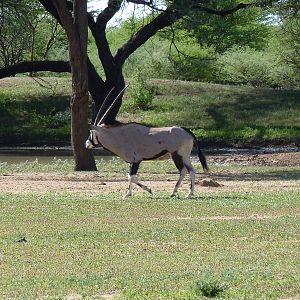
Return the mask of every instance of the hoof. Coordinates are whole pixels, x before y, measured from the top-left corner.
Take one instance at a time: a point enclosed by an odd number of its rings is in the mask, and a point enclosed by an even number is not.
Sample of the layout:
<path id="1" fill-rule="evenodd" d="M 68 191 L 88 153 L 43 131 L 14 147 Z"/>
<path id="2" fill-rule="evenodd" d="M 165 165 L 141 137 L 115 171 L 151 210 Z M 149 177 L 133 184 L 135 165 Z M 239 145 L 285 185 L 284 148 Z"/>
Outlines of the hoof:
<path id="1" fill-rule="evenodd" d="M 192 193 L 190 193 L 186 195 L 186 199 L 189 199 L 193 197 L 195 195 Z"/>
<path id="2" fill-rule="evenodd" d="M 132 196 L 132 194 L 130 193 L 128 193 L 124 195 L 123 198 L 124 199 L 125 199 Z"/>

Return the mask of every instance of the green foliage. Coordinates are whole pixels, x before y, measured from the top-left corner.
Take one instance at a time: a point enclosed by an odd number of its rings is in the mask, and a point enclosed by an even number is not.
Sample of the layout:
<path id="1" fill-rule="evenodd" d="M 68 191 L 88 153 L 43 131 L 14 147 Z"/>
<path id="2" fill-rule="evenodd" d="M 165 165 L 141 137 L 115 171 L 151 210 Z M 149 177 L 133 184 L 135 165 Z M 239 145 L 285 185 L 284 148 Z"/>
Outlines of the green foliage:
<path id="1" fill-rule="evenodd" d="M 287 48 L 288 42 L 283 46 L 278 47 L 282 42 L 283 36 L 276 37 L 274 32 L 279 31 L 280 24 L 274 24 L 262 10 L 253 8 L 239 11 L 234 14 L 223 17 L 202 13 L 193 13 L 183 20 L 178 21 L 171 29 L 165 29 L 157 34 L 140 47 L 129 57 L 124 66 L 124 75 L 131 79 L 138 69 L 144 78 L 176 79 L 209 82 L 237 84 L 244 84 L 262 87 L 293 87 L 299 85 L 300 75 L 294 67 L 297 61 L 296 48 L 298 32 L 294 30 L 288 37 L 294 44 Z M 122 44 L 155 16 L 155 14 L 142 19 L 131 17 L 114 28 L 108 28 L 108 38 L 112 51 L 115 52 Z M 221 9 L 233 6 L 237 1 L 210 1 L 211 8 Z M 90 56 L 100 72 L 103 72 L 98 60 L 97 50 L 95 46 L 90 45 L 91 52 Z M 180 2 L 183 9 L 189 9 L 185 2 Z M 277 47 L 271 45 L 276 38 L 277 38 Z M 294 64 L 286 58 L 294 58 Z M 296 21 L 293 22 L 295 28 Z"/>
<path id="2" fill-rule="evenodd" d="M 213 48 L 216 52 L 221 54 L 225 51 L 235 46 L 247 46 L 254 49 L 261 50 L 265 48 L 267 44 L 267 40 L 269 36 L 269 26 L 264 19 L 263 11 L 257 8 L 252 8 L 254 9 L 241 10 L 233 14 L 222 17 L 216 15 L 204 13 L 195 10 L 185 19 L 179 22 L 178 27 L 186 31 L 186 35 L 193 36 L 201 47 Z M 236 5 L 239 1 L 225 0 L 220 1 L 211 1 L 210 8 L 221 10 Z"/>
<path id="3" fill-rule="evenodd" d="M 71 119 L 70 109 L 66 109 L 65 111 L 56 111 L 56 108 L 52 108 L 52 110 L 47 114 L 41 114 L 41 112 L 38 112 L 34 110 L 29 114 L 29 123 L 30 121 L 32 127 L 40 127 L 57 128 L 62 127 L 69 124 Z"/>
<path id="4" fill-rule="evenodd" d="M 297 72 L 300 77 L 300 43 L 299 39 L 300 33 L 300 13 L 299 11 L 291 17 L 285 19 L 283 23 L 280 27 L 277 33 L 278 35 L 278 39 L 280 42 L 279 48 L 282 59 L 284 61 L 288 64 L 293 66 L 297 71 Z"/>
<path id="5" fill-rule="evenodd" d="M 206 273 L 201 280 L 196 281 L 194 289 L 196 294 L 196 295 L 200 296 L 202 295 L 208 298 L 214 298 L 220 296 L 224 291 L 225 290 L 223 286 L 211 273 Z"/>
<path id="6" fill-rule="evenodd" d="M 25 52 L 29 49 L 30 43 L 30 27 L 28 23 L 24 17 L 25 10 L 23 5 L 27 2 L 23 0 L 17 4 L 13 2 L 5 1 L 1 1 L 0 14 L 0 66 L 6 67 L 13 64 L 18 63 L 24 59 Z"/>
<path id="7" fill-rule="evenodd" d="M 218 77 L 221 82 L 232 84 L 242 84 L 251 85 L 257 87 L 292 87 L 299 83 L 293 69 L 287 65 L 282 63 L 281 58 L 274 53 L 254 50 L 247 47 L 242 48 L 238 47 L 229 50 L 218 58 Z"/>
<path id="8" fill-rule="evenodd" d="M 213 81 L 213 77 L 214 71 L 215 66 L 216 54 L 213 48 L 200 47 L 195 41 L 194 39 L 189 37 L 182 34 L 177 37 L 175 42 L 176 44 L 176 48 L 173 47 L 171 54 L 169 59 L 173 69 L 173 78 L 177 79 L 193 81 L 201 81 L 208 82 Z M 180 49 L 180 52 L 177 50 Z"/>
<path id="9" fill-rule="evenodd" d="M 130 102 L 126 103 L 126 106 L 134 110 L 138 109 L 143 110 L 148 110 L 152 108 L 153 98 L 154 100 L 155 91 L 154 87 L 147 85 L 143 77 L 140 72 L 137 72 L 136 74 L 131 81 L 131 85 L 128 93 L 128 97 L 132 100 Z"/>
<path id="10" fill-rule="evenodd" d="M 0 131 L 1 143 L 10 144 L 22 144 L 47 143 L 54 144 L 58 142 L 65 141 L 64 143 L 68 144 L 70 133 L 70 111 L 69 107 L 70 91 L 70 82 L 68 78 L 62 78 L 58 80 L 55 78 L 47 78 L 49 88 L 39 85 L 33 80 L 29 78 L 10 78 L 1 81 L 0 102 Z M 69 91 L 65 86 L 69 85 Z"/>
<path id="11" fill-rule="evenodd" d="M 66 58 L 66 41 L 64 31 L 60 26 L 45 10 L 38 0 L 34 0 L 34 1 L 23 0 L 19 1 L 4 1 L 0 8 L 0 22 L 1 26 L 0 35 L 0 65 L 7 67 L 25 60 L 27 61 L 49 59 L 55 59 Z"/>

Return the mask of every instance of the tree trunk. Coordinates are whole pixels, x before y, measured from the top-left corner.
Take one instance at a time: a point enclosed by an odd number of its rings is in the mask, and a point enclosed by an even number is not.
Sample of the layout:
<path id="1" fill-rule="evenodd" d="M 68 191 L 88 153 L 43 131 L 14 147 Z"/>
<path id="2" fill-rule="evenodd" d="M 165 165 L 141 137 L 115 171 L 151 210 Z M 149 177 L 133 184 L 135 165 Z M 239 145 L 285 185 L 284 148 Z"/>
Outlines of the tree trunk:
<path id="1" fill-rule="evenodd" d="M 72 97 L 70 102 L 71 110 L 71 139 L 75 163 L 75 171 L 83 171 L 96 170 L 96 166 L 92 151 L 88 151 L 85 147 L 85 142 L 88 136 L 88 86 L 87 53 L 87 41 L 88 27 L 86 10 L 87 12 L 87 0 L 74 0 L 73 3 L 74 8 L 73 15 L 69 12 L 66 1 L 53 0 L 55 6 L 60 17 L 61 22 L 66 32 L 68 38 L 69 52 L 69 58 L 71 67 L 72 79 Z"/>
<path id="2" fill-rule="evenodd" d="M 88 94 L 81 96 L 81 99 L 75 98 L 74 99 L 72 95 L 71 106 L 71 139 L 74 156 L 75 166 L 75 171 L 85 171 L 96 170 L 95 162 L 92 151 L 86 149 L 85 144 L 88 134 L 88 126 L 87 122 L 88 114 Z"/>

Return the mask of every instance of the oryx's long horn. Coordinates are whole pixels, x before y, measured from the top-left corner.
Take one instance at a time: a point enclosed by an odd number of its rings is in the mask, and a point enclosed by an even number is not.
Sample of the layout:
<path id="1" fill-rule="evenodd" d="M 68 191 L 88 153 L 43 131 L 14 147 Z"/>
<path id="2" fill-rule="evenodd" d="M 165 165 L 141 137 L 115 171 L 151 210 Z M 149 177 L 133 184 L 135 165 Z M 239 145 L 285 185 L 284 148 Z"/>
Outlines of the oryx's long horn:
<path id="1" fill-rule="evenodd" d="M 100 108 L 94 121 L 94 125 L 96 125 L 98 121 L 99 115 L 100 117 L 102 113 L 107 101 L 109 98 L 109 97 L 114 89 L 116 88 L 114 87 L 112 87 L 112 88 L 107 95 L 104 100 Z"/>
<path id="2" fill-rule="evenodd" d="M 103 123 L 108 114 L 116 103 L 119 98 L 121 95 L 125 90 L 128 86 L 127 84 L 119 93 L 114 100 L 107 110 L 103 115 L 97 125 L 98 126 Z"/>

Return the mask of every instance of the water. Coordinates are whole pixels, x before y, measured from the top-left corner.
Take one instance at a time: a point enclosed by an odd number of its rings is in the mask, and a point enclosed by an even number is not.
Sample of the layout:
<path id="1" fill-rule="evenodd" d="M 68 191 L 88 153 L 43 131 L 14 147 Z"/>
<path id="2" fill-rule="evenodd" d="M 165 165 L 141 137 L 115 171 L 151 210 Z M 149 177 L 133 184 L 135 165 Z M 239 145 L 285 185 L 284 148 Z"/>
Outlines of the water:
<path id="1" fill-rule="evenodd" d="M 56 148 L 22 148 L 0 148 L 0 163 L 14 164 L 28 162 L 32 162 L 37 161 L 40 163 L 45 163 L 45 164 L 53 162 L 54 158 L 63 160 L 67 160 L 73 161 L 72 151 L 70 147 Z M 204 149 L 204 153 L 207 155 L 225 155 L 244 154 L 248 155 L 255 154 L 274 153 L 293 152 L 297 151 L 297 147 L 262 147 L 260 148 L 232 148 Z M 102 149 L 94 149 L 93 152 L 95 156 L 95 159 L 105 159 L 109 160 L 113 157 L 110 152 L 106 151 Z"/>
<path id="2" fill-rule="evenodd" d="M 4 154 L 0 154 L 0 163 L 15 164 L 21 163 L 38 161 L 39 163 L 43 163 L 45 164 L 53 162 L 54 158 L 65 160 L 71 160 L 73 159 L 72 156 L 40 156 L 34 155 L 32 156 L 28 155 L 24 156 L 22 155 Z"/>
<path id="3" fill-rule="evenodd" d="M 48 164 L 46 163 L 52 163 L 54 159 L 66 161 L 73 161 L 72 151 L 70 147 L 56 148 L 45 148 L 27 147 L 25 148 L 20 147 L 16 148 L 0 148 L 0 163 L 15 164 L 29 162 L 33 162 L 37 161 L 40 163 Z M 110 160 L 113 156 L 108 152 L 104 150 L 98 149 L 94 151 L 95 159 L 105 159 Z"/>

